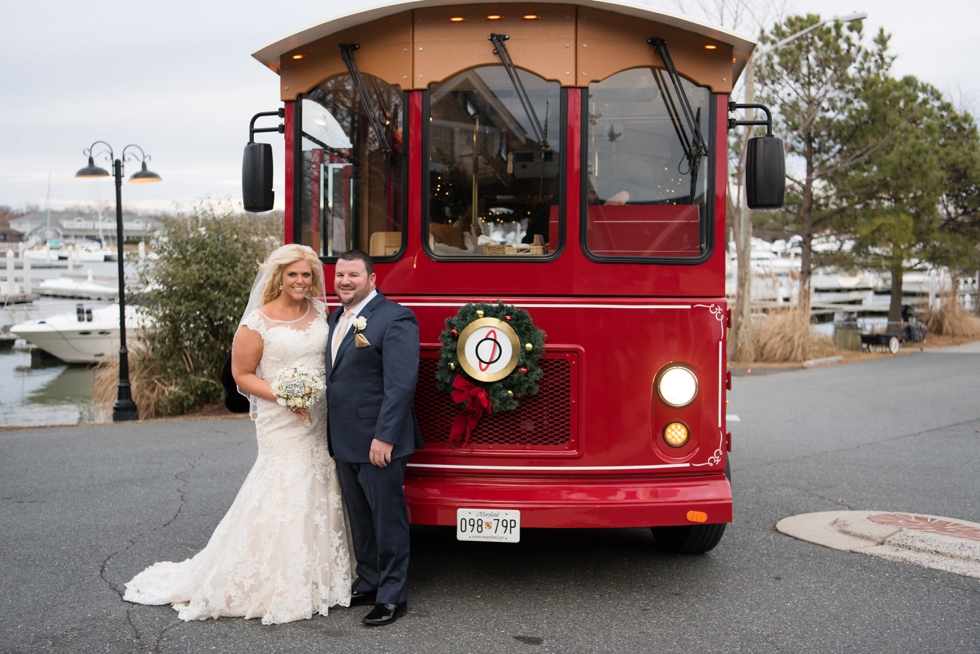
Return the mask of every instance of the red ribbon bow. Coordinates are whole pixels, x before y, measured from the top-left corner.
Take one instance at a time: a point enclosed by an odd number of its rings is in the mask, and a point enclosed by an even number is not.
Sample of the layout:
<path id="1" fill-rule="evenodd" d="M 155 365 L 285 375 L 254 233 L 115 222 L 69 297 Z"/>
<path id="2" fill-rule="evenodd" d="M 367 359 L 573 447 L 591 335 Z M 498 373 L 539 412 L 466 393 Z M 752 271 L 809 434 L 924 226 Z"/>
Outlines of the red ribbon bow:
<path id="1" fill-rule="evenodd" d="M 455 442 L 460 441 L 465 429 L 465 438 L 464 445 L 468 445 L 470 437 L 484 411 L 491 413 L 492 403 L 485 390 L 472 384 L 461 375 L 457 375 L 454 380 L 451 395 L 453 401 L 458 404 L 465 401 L 466 405 L 455 418 L 451 431 L 450 439 Z"/>

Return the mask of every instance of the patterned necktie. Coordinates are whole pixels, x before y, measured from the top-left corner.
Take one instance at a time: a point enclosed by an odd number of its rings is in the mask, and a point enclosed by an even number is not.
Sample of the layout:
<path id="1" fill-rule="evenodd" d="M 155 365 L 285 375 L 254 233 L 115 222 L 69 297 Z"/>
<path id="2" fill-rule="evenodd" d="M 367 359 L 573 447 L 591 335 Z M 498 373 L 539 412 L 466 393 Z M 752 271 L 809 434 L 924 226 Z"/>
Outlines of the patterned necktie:
<path id="1" fill-rule="evenodd" d="M 344 314 L 333 340 L 331 351 L 331 366 L 334 362 L 340 345 L 346 333 L 349 322 L 353 314 L 350 310 L 345 310 Z"/>

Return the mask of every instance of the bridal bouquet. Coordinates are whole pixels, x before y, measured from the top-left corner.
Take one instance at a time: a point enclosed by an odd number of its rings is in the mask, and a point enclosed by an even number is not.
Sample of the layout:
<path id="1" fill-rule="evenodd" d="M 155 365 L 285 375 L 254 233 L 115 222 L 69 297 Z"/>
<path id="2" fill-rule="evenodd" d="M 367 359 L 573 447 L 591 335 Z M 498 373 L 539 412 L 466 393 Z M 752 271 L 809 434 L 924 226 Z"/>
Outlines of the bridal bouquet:
<path id="1" fill-rule="evenodd" d="M 324 383 L 317 374 L 300 365 L 282 370 L 271 385 L 271 390 L 277 399 L 277 403 L 283 406 L 309 409 L 321 395 L 325 389 Z M 308 414 L 303 416 L 303 426 L 310 426 L 311 422 Z"/>

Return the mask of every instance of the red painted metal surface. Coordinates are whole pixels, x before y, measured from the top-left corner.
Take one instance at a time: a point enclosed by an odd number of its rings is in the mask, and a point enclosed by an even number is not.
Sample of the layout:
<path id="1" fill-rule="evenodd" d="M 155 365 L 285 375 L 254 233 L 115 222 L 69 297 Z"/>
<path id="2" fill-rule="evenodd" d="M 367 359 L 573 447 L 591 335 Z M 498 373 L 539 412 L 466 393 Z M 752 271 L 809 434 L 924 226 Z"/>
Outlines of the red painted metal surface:
<path id="1" fill-rule="evenodd" d="M 710 300 L 677 302 L 602 297 L 548 298 L 466 296 L 445 298 L 394 296 L 395 300 L 412 309 L 419 320 L 423 350 L 416 404 L 427 448 L 412 456 L 405 487 L 416 523 L 454 524 L 455 508 L 487 505 L 491 508 L 520 508 L 526 526 L 621 526 L 686 524 L 686 510 L 704 511 L 721 522 L 731 520 L 731 489 L 724 475 L 724 311 Z M 432 361 L 445 320 L 467 302 L 498 300 L 526 309 L 547 336 L 544 366 L 552 356 L 567 362 L 567 378 L 556 379 L 557 390 L 542 389 L 553 412 L 545 415 L 540 405 L 524 399 L 512 415 L 484 417 L 486 434 L 466 445 L 449 441 L 448 428 L 457 410 L 447 398 L 438 403 Z M 692 404 L 679 409 L 666 405 L 653 387 L 658 372 L 680 361 L 696 372 L 701 386 Z M 668 446 L 662 438 L 664 426 L 679 419 L 690 427 L 693 439 L 681 449 Z M 562 419 L 567 405 L 568 440 L 548 441 L 548 422 Z M 496 420 L 506 420 L 516 433 L 510 438 L 495 436 Z M 581 506 L 568 505 L 562 493 L 582 499 Z M 508 504 L 516 492 L 521 506 Z M 624 495 L 607 492 L 611 488 L 623 489 Z"/>
<path id="2" fill-rule="evenodd" d="M 588 248 L 594 255 L 607 257 L 622 256 L 670 257 L 695 258 L 700 257 L 700 228 L 699 207 L 695 205 L 607 205 L 587 206 L 588 223 Z"/>
<path id="3" fill-rule="evenodd" d="M 411 522 L 417 524 L 456 525 L 456 508 L 516 509 L 521 511 L 521 527 L 596 528 L 665 526 L 693 524 L 686 519 L 687 511 L 694 510 L 706 512 L 710 523 L 732 522 L 731 486 L 723 475 L 655 481 L 624 478 L 597 480 L 577 475 L 556 479 L 532 480 L 520 475 L 490 478 L 426 476 L 423 483 L 414 473 L 407 476 L 405 489 Z"/>
<path id="4" fill-rule="evenodd" d="M 732 521 L 731 487 L 724 474 L 726 441 L 725 410 L 725 271 L 726 96 L 717 96 L 714 144 L 714 247 L 708 260 L 697 265 L 595 262 L 586 257 L 581 247 L 581 90 L 568 90 L 564 240 L 553 261 L 502 259 L 498 262 L 434 261 L 422 248 L 423 175 L 427 165 L 422 140 L 422 95 L 410 93 L 407 250 L 397 262 L 376 264 L 380 288 L 392 299 L 412 309 L 419 321 L 423 355 L 416 403 L 427 448 L 411 456 L 406 482 L 406 494 L 413 523 L 455 525 L 457 508 L 519 509 L 524 527 L 620 527 L 686 525 L 688 511 L 704 511 L 711 523 Z M 499 301 L 526 309 L 548 337 L 543 361 L 553 385 L 542 384 L 542 398 L 526 398 L 512 415 L 483 417 L 469 444 L 451 442 L 446 431 L 457 408 L 434 386 L 439 336 L 446 319 L 466 303 Z M 655 390 L 655 378 L 665 366 L 682 362 L 697 374 L 700 390 L 691 404 L 678 410 L 665 404 Z M 689 426 L 693 439 L 682 448 L 671 448 L 661 438 L 665 425 L 677 419 Z"/>
<path id="5" fill-rule="evenodd" d="M 595 262 L 589 260 L 580 247 L 581 225 L 580 185 L 581 181 L 581 93 L 580 89 L 569 89 L 567 109 L 566 196 L 565 235 L 559 256 L 551 261 L 526 261 L 511 259 L 495 264 L 473 261 L 435 261 L 422 248 L 422 178 L 426 163 L 421 141 L 422 117 L 420 92 L 412 92 L 410 103 L 409 208 L 408 246 L 405 255 L 396 263 L 379 265 L 377 269 L 381 286 L 388 294 L 413 294 L 423 291 L 438 294 L 466 294 L 487 292 L 487 276 L 492 273 L 492 292 L 509 295 L 572 296 L 576 295 L 649 296 L 683 298 L 724 297 L 725 248 L 724 227 L 724 173 L 724 148 L 714 156 L 716 177 L 714 246 L 709 260 L 700 265 L 674 265 L 670 264 Z M 716 122 L 724 130 L 726 113 L 720 113 Z M 728 111 L 721 96 L 716 105 L 719 111 Z M 716 138 L 716 145 L 725 143 L 725 133 Z"/>
<path id="6" fill-rule="evenodd" d="M 284 169 L 285 187 L 284 191 L 285 199 L 284 224 L 284 243 L 293 243 L 294 227 L 294 145 L 294 116 L 295 102 L 284 102 L 284 126 L 285 158 Z"/>

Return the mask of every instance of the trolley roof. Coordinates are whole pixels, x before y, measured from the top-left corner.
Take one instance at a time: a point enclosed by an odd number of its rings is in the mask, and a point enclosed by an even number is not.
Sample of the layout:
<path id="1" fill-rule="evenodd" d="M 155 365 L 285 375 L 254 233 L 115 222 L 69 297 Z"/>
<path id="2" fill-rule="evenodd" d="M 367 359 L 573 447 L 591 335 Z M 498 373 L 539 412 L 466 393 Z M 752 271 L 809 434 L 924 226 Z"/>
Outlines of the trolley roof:
<path id="1" fill-rule="evenodd" d="M 339 31 L 408 10 L 450 5 L 485 4 L 487 0 L 397 0 L 393 2 L 380 3 L 344 13 L 286 36 L 253 52 L 255 58 L 278 74 L 281 55 Z M 724 28 L 674 13 L 664 11 L 644 5 L 625 2 L 610 2 L 606 0 L 534 0 L 546 4 L 568 4 L 606 10 L 658 22 L 713 39 L 732 46 L 735 59 L 733 74 L 735 79 L 739 77 L 749 56 L 756 46 L 755 41 Z"/>

